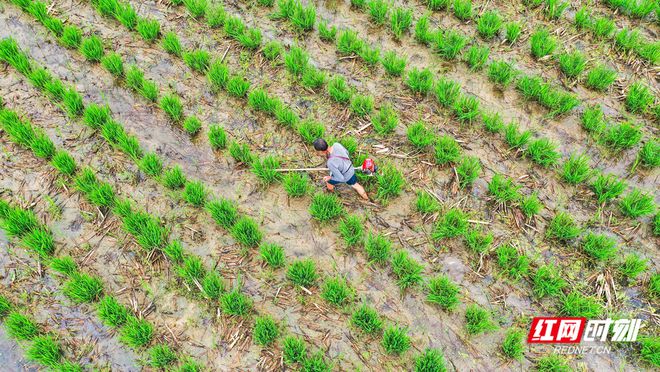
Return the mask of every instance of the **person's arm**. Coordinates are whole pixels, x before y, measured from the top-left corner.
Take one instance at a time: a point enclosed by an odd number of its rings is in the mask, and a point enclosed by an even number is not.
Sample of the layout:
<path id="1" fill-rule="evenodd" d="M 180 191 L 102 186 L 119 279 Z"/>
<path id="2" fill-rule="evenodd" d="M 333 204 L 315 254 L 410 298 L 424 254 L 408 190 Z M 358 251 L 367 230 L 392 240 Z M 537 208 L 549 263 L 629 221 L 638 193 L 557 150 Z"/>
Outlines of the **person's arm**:
<path id="1" fill-rule="evenodd" d="M 342 173 L 339 169 L 338 167 L 340 164 L 332 159 L 328 161 L 327 165 L 330 171 L 331 175 L 331 179 L 338 182 L 345 182 L 344 177 Z"/>

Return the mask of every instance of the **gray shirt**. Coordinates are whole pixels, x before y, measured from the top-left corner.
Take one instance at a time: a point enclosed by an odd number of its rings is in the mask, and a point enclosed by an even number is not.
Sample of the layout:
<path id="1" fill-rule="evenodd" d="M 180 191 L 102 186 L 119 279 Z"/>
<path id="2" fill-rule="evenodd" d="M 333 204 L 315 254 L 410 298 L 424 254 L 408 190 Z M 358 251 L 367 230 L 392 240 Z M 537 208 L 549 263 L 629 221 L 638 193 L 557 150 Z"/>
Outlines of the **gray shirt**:
<path id="1" fill-rule="evenodd" d="M 345 182 L 352 178 L 355 173 L 353 165 L 349 158 L 348 151 L 339 143 L 334 143 L 332 146 L 332 150 L 328 157 L 327 166 L 329 168 L 331 175 L 331 180 L 339 182 Z"/>

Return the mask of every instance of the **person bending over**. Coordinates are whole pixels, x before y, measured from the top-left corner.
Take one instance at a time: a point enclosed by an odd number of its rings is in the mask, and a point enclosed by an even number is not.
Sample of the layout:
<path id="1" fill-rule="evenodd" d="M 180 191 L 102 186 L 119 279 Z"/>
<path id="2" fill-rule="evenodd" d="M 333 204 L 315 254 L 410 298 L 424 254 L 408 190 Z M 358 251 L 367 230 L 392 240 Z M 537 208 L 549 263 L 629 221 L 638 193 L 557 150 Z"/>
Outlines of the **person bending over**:
<path id="1" fill-rule="evenodd" d="M 333 191 L 335 185 L 345 183 L 353 188 L 365 200 L 369 200 L 368 196 L 363 187 L 358 183 L 354 168 L 349 156 L 348 151 L 340 143 L 335 142 L 330 147 L 324 139 L 319 138 L 313 142 L 314 148 L 318 154 L 327 158 L 327 166 L 332 174 L 323 178 L 324 182 L 326 182 L 326 186 L 329 191 Z"/>

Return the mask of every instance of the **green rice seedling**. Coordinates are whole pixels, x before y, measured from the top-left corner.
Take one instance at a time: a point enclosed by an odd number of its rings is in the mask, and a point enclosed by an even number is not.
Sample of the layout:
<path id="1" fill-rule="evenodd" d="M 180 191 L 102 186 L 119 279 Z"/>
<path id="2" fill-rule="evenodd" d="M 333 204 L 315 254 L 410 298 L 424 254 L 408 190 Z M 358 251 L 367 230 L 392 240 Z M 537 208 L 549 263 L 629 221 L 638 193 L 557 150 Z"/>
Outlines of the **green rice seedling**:
<path id="1" fill-rule="evenodd" d="M 229 79 L 229 70 L 226 64 L 219 60 L 214 60 L 209 67 L 206 75 L 209 82 L 214 92 L 217 92 L 225 88 Z"/>
<path id="2" fill-rule="evenodd" d="M 240 98 L 245 97 L 250 87 L 250 82 L 243 77 L 244 76 L 236 75 L 230 77 L 226 84 L 226 92 L 235 97 Z"/>
<path id="3" fill-rule="evenodd" d="M 93 171 L 89 168 L 84 168 L 78 175 L 75 179 L 75 188 L 85 194 L 90 194 L 99 183 Z"/>
<path id="4" fill-rule="evenodd" d="M 571 79 L 576 79 L 584 70 L 586 66 L 586 59 L 583 53 L 576 50 L 573 51 L 561 53 L 558 57 L 559 66 L 562 73 L 567 77 Z"/>
<path id="5" fill-rule="evenodd" d="M 359 216 L 351 214 L 352 215 L 348 215 L 340 220 L 338 228 L 339 233 L 348 247 L 353 247 L 358 245 L 362 243 L 364 239 L 365 232 L 364 231 L 363 220 Z"/>
<path id="6" fill-rule="evenodd" d="M 381 344 L 387 353 L 394 355 L 399 355 L 407 351 L 410 347 L 410 339 L 407 333 L 407 329 L 401 327 L 395 326 L 391 326 L 383 331 L 383 338 Z"/>
<path id="7" fill-rule="evenodd" d="M 93 62 L 99 62 L 104 54 L 104 49 L 102 41 L 98 36 L 94 35 L 86 38 L 81 41 L 79 49 L 81 53 L 88 61 Z"/>
<path id="8" fill-rule="evenodd" d="M 595 297 L 587 296 L 575 291 L 560 297 L 560 303 L 558 308 L 560 316 L 579 317 L 584 317 L 589 319 L 598 318 L 602 312 L 602 306 Z"/>
<path id="9" fill-rule="evenodd" d="M 26 235 L 33 230 L 38 228 L 39 224 L 36 216 L 32 211 L 15 208 L 11 208 L 4 214 L 6 214 L 4 218 L 1 222 L 2 229 L 6 232 L 9 237 L 16 237 L 20 238 Z"/>
<path id="10" fill-rule="evenodd" d="M 70 277 L 77 273 L 78 269 L 77 265 L 73 259 L 69 256 L 65 256 L 61 257 L 57 257 L 52 259 L 50 263 L 50 268 L 59 273 Z"/>
<path id="11" fill-rule="evenodd" d="M 643 336 L 638 339 L 638 341 L 640 344 L 639 354 L 639 358 L 647 363 L 652 366 L 656 367 L 660 366 L 660 337 Z"/>
<path id="12" fill-rule="evenodd" d="M 63 293 L 75 303 L 89 303 L 97 301 L 103 292 L 103 285 L 102 281 L 99 277 L 95 277 L 85 274 L 76 273 L 71 276 L 71 279 L 66 281 L 63 287 Z"/>
<path id="13" fill-rule="evenodd" d="M 393 133 L 398 124 L 399 120 L 398 115 L 393 106 L 389 103 L 382 106 L 378 112 L 372 116 L 372 125 L 376 133 L 383 135 L 387 135 Z"/>
<path id="14" fill-rule="evenodd" d="M 257 28 L 247 28 L 242 34 L 237 37 L 237 41 L 244 47 L 250 50 L 254 50 L 258 49 L 261 45 L 262 41 L 262 37 L 261 30 Z"/>
<path id="15" fill-rule="evenodd" d="M 639 152 L 639 158 L 642 165 L 648 168 L 654 168 L 660 166 L 660 141 L 657 139 L 649 139 L 642 147 Z"/>
<path id="16" fill-rule="evenodd" d="M 339 276 L 326 279 L 323 284 L 321 290 L 321 297 L 334 306 L 341 307 L 345 305 L 351 301 L 355 294 L 355 291 L 350 287 L 345 279 Z"/>
<path id="17" fill-rule="evenodd" d="M 229 145 L 228 149 L 230 154 L 235 161 L 246 165 L 250 165 L 254 161 L 255 157 L 251 152 L 250 147 L 246 144 L 239 144 L 238 142 L 232 141 Z"/>
<path id="18" fill-rule="evenodd" d="M 429 280 L 427 292 L 427 301 L 438 306 L 445 311 L 452 311 L 456 308 L 460 301 L 458 295 L 460 292 L 460 287 L 455 283 L 446 275 L 439 275 Z"/>
<path id="19" fill-rule="evenodd" d="M 90 104 L 85 107 L 83 114 L 83 122 L 91 128 L 96 129 L 100 128 L 104 124 L 111 119 L 109 107 L 105 106 L 101 106 L 94 104 Z"/>
<path id="20" fill-rule="evenodd" d="M 422 273 L 425 267 L 409 256 L 408 252 L 404 250 L 398 250 L 392 254 L 391 261 L 392 269 L 393 273 L 397 280 L 397 284 L 401 290 L 405 290 L 416 285 L 422 281 Z"/>
<path id="21" fill-rule="evenodd" d="M 606 17 L 593 17 L 591 21 L 588 26 L 592 33 L 596 39 L 606 39 L 610 37 L 614 32 L 617 29 L 613 20 Z"/>
<path id="22" fill-rule="evenodd" d="M 472 304 L 467 307 L 465 312 L 466 328 L 468 335 L 474 335 L 490 331 L 496 329 L 497 327 L 492 321 L 489 312 L 475 304 Z"/>
<path id="23" fill-rule="evenodd" d="M 339 53 L 344 55 L 357 54 L 364 48 L 364 42 L 358 36 L 356 31 L 350 30 L 343 30 L 338 34 L 336 43 L 336 47 Z"/>
<path id="24" fill-rule="evenodd" d="M 317 271 L 316 264 L 313 260 L 309 259 L 304 259 L 298 260 L 290 264 L 286 275 L 289 280 L 295 285 L 309 288 L 315 285 L 319 275 L 318 275 Z"/>
<path id="25" fill-rule="evenodd" d="M 564 163 L 562 173 L 562 178 L 567 182 L 574 185 L 588 181 L 592 173 L 592 170 L 590 164 L 590 158 L 584 154 L 577 155 L 572 153 L 568 160 Z"/>
<path id="26" fill-rule="evenodd" d="M 442 352 L 438 350 L 430 348 L 428 348 L 414 358 L 415 372 L 437 372 L 446 371 L 445 361 L 444 356 Z"/>
<path id="27" fill-rule="evenodd" d="M 133 207 L 130 199 L 118 199 L 112 209 L 112 212 L 122 219 L 128 217 L 128 216 L 133 214 Z"/>
<path id="28" fill-rule="evenodd" d="M 496 250 L 497 262 L 504 275 L 505 275 L 514 280 L 518 280 L 527 275 L 529 271 L 529 259 L 525 254 L 520 254 L 516 248 L 508 244 L 502 244 Z"/>
<path id="29" fill-rule="evenodd" d="M 178 264 L 182 263 L 184 258 L 183 248 L 181 242 L 176 239 L 165 246 L 163 252 L 167 258 L 171 260 L 173 263 Z"/>
<path id="30" fill-rule="evenodd" d="M 454 60 L 463 48 L 467 45 L 468 39 L 466 36 L 455 30 L 447 29 L 442 32 L 438 32 L 435 38 L 435 51 L 444 59 L 449 61 Z M 458 1 L 465 1 L 463 0 L 455 0 Z M 471 0 L 464 0 L 469 1 Z"/>
<path id="31" fill-rule="evenodd" d="M 370 20 L 374 23 L 378 25 L 383 25 L 386 19 L 387 19 L 387 15 L 389 11 L 389 3 L 384 0 L 369 0 L 367 3 L 368 11 L 370 16 Z"/>
<path id="32" fill-rule="evenodd" d="M 49 72 L 43 68 L 39 67 L 33 69 L 28 77 L 28 78 L 33 85 L 42 91 L 48 82 L 52 81 L 53 78 Z"/>
<path id="33" fill-rule="evenodd" d="M 523 214 L 528 218 L 530 218 L 538 214 L 542 210 L 543 206 L 539 200 L 536 193 L 533 193 L 524 197 L 520 200 L 520 204 L 519 206 Z"/>
<path id="34" fill-rule="evenodd" d="M 544 11 L 549 20 L 556 20 L 560 18 L 563 13 L 570 4 L 566 1 L 556 0 L 545 0 L 545 7 Z"/>
<path id="35" fill-rule="evenodd" d="M 424 214 L 434 213 L 439 210 L 440 206 L 436 199 L 427 192 L 421 190 L 417 192 L 416 204 L 415 205 L 417 211 Z"/>
<path id="36" fill-rule="evenodd" d="M 364 243 L 364 247 L 366 255 L 368 260 L 372 263 L 382 264 L 388 261 L 390 258 L 392 247 L 392 242 L 388 238 L 381 234 L 377 234 L 369 233 Z"/>
<path id="37" fill-rule="evenodd" d="M 407 62 L 404 57 L 400 57 L 393 51 L 387 51 L 383 56 L 381 62 L 385 70 L 389 75 L 394 76 L 401 76 L 401 75 L 405 69 Z"/>
<path id="38" fill-rule="evenodd" d="M 608 147 L 615 151 L 619 151 L 632 148 L 639 143 L 642 137 L 642 131 L 640 126 L 628 121 L 608 127 L 610 128 L 605 132 L 603 140 Z"/>
<path id="39" fill-rule="evenodd" d="M 487 61 L 490 53 L 490 49 L 485 45 L 481 46 L 474 43 L 468 50 L 465 57 L 466 62 L 472 71 L 477 71 L 481 70 Z"/>
<path id="40" fill-rule="evenodd" d="M 510 359 L 521 360 L 524 354 L 523 337 L 524 335 L 522 331 L 518 329 L 509 329 L 506 334 L 500 348 L 504 356 Z"/>
<path id="41" fill-rule="evenodd" d="M 364 9 L 367 4 L 367 1 L 365 0 L 350 0 L 351 6 L 357 9 Z"/>
<path id="42" fill-rule="evenodd" d="M 203 73 L 208 69 L 210 61 L 210 56 L 209 52 L 201 49 L 198 49 L 187 52 L 184 52 L 182 56 L 185 63 L 192 69 L 198 72 Z"/>
<path id="43" fill-rule="evenodd" d="M 139 92 L 142 88 L 144 84 L 145 79 L 144 74 L 136 65 L 131 65 L 126 72 L 125 77 L 125 82 L 128 87 L 134 90 Z"/>
<path id="44" fill-rule="evenodd" d="M 259 248 L 260 254 L 261 259 L 269 265 L 270 267 L 275 268 L 283 267 L 285 263 L 285 256 L 284 251 L 282 247 L 276 244 L 270 243 L 262 243 Z"/>
<path id="45" fill-rule="evenodd" d="M 276 323 L 269 315 L 264 316 L 256 317 L 253 332 L 253 339 L 257 345 L 266 346 L 273 344 L 280 332 Z"/>
<path id="46" fill-rule="evenodd" d="M 284 48 L 279 42 L 275 41 L 270 41 L 264 45 L 263 50 L 262 48 L 262 53 L 266 59 L 270 61 L 274 61 L 278 59 L 284 52 Z"/>
<path id="47" fill-rule="evenodd" d="M 577 29 L 580 30 L 584 29 L 590 26 L 592 21 L 591 19 L 592 17 L 588 6 L 582 6 L 575 14 L 574 23 Z"/>
<path id="48" fill-rule="evenodd" d="M 311 119 L 307 119 L 302 121 L 298 124 L 297 131 L 300 136 L 308 143 L 311 143 L 318 138 L 322 138 L 325 132 L 325 127 L 320 123 Z"/>
<path id="49" fill-rule="evenodd" d="M 82 97 L 75 89 L 71 88 L 65 90 L 62 98 L 62 102 L 66 111 L 69 116 L 73 117 L 77 117 L 81 115 L 84 109 Z"/>
<path id="50" fill-rule="evenodd" d="M 53 156 L 51 160 L 52 166 L 62 174 L 69 176 L 72 176 L 76 170 L 76 166 L 75 161 L 66 151 L 58 150 Z"/>
<path id="51" fill-rule="evenodd" d="M 493 133 L 498 133 L 502 131 L 504 127 L 503 121 L 499 112 L 492 113 L 485 113 L 482 115 L 482 119 L 484 127 L 488 132 Z"/>
<path id="52" fill-rule="evenodd" d="M 139 319 L 133 316 L 130 316 L 123 327 L 119 330 L 120 336 L 120 340 L 127 345 L 134 348 L 137 348 L 145 346 L 149 344 L 153 338 L 154 334 L 153 326 L 150 323 L 143 319 Z"/>
<path id="53" fill-rule="evenodd" d="M 351 111 L 359 117 L 363 118 L 370 114 L 374 108 L 374 98 L 370 95 L 366 96 L 364 95 L 354 94 L 351 99 L 350 103 Z"/>
<path id="54" fill-rule="evenodd" d="M 200 207 L 204 205 L 206 201 L 207 197 L 207 192 L 202 182 L 198 181 L 187 181 L 184 186 L 182 194 L 183 199 L 189 203 L 195 206 Z"/>
<path id="55" fill-rule="evenodd" d="M 446 108 L 451 107 L 456 101 L 460 94 L 461 87 L 459 83 L 448 79 L 444 77 L 440 77 L 436 82 L 435 87 L 435 95 L 438 102 L 442 106 Z"/>
<path id="56" fill-rule="evenodd" d="M 511 148 L 516 149 L 520 149 L 526 145 L 531 137 L 531 131 L 527 130 L 520 132 L 519 129 L 518 123 L 514 122 L 510 122 L 505 128 L 505 140 Z"/>
<path id="57" fill-rule="evenodd" d="M 453 11 L 455 16 L 460 20 L 465 21 L 472 18 L 472 0 L 454 0 L 453 5 Z"/>
<path id="58" fill-rule="evenodd" d="M 312 90 L 317 89 L 322 87 L 326 80 L 326 76 L 325 72 L 315 68 L 308 66 L 304 71 L 301 78 L 301 84 L 305 87 Z"/>
<path id="59" fill-rule="evenodd" d="M 581 229 L 570 215 L 564 212 L 559 212 L 553 217 L 546 230 L 546 237 L 562 242 L 566 242 L 576 238 L 581 233 Z"/>
<path id="60" fill-rule="evenodd" d="M 8 315 L 12 308 L 12 304 L 11 303 L 8 299 L 3 296 L 0 296 L 0 319 L 3 319 Z"/>
<path id="61" fill-rule="evenodd" d="M 406 84 L 413 93 L 420 94 L 424 96 L 430 91 L 433 85 L 433 75 L 429 69 L 418 70 L 416 67 L 409 71 L 406 81 Z"/>
<path id="62" fill-rule="evenodd" d="M 450 1 L 448 0 L 426 0 L 424 1 L 428 9 L 433 11 L 442 10 L 447 10 L 449 7 Z"/>
<path id="63" fill-rule="evenodd" d="M 161 109 L 165 112 L 172 121 L 177 122 L 181 122 L 184 116 L 183 110 L 183 106 L 179 97 L 176 93 L 171 93 L 173 94 L 168 94 L 162 97 L 160 101 L 160 105 Z"/>
<path id="64" fill-rule="evenodd" d="M 502 87 L 506 87 L 512 82 L 516 75 L 516 71 L 512 63 L 502 60 L 496 60 L 491 63 L 488 68 L 488 76 L 490 80 Z"/>
<path id="65" fill-rule="evenodd" d="M 557 39 L 550 35 L 549 31 L 545 28 L 541 27 L 533 32 L 530 38 L 531 52 L 533 56 L 538 59 L 553 53 L 557 45 Z"/>
<path id="66" fill-rule="evenodd" d="M 482 254 L 490 250 L 494 238 L 491 232 L 485 234 L 479 229 L 470 229 L 466 232 L 464 237 L 468 248 L 476 253 Z"/>
<path id="67" fill-rule="evenodd" d="M 21 120 L 15 112 L 4 109 L 0 111 L 0 122 L 4 131 L 9 135 L 12 141 L 24 147 L 29 148 L 35 137 L 35 131 L 31 124 L 27 121 Z"/>
<path id="68" fill-rule="evenodd" d="M 35 228 L 27 233 L 23 238 L 21 242 L 27 249 L 37 253 L 43 260 L 53 255 L 55 249 L 54 244 L 53 237 L 51 232 L 43 228 Z"/>
<path id="69" fill-rule="evenodd" d="M 307 194 L 311 188 L 308 175 L 300 173 L 292 172 L 287 174 L 283 177 L 282 182 L 283 187 L 289 196 L 294 197 L 301 197 Z"/>
<path id="70" fill-rule="evenodd" d="M 297 31 L 302 32 L 306 32 L 312 30 L 316 21 L 316 9 L 314 5 L 310 3 L 308 6 L 303 6 L 301 2 L 297 1 L 294 6 L 293 12 L 290 14 L 289 18 L 292 24 Z"/>
<path id="71" fill-rule="evenodd" d="M 566 287 L 567 284 L 557 266 L 553 265 L 543 265 L 538 268 L 532 277 L 533 287 L 533 291 L 538 298 L 542 298 L 548 296 L 557 296 L 562 293 L 562 289 Z"/>
<path id="72" fill-rule="evenodd" d="M 21 51 L 16 42 L 13 38 L 4 38 L 0 43 L 0 59 L 12 66 L 18 71 L 22 74 L 28 76 L 32 68 L 31 64 L 27 56 Z"/>
<path id="73" fill-rule="evenodd" d="M 390 25 L 392 32 L 397 40 L 400 39 L 404 32 L 408 30 L 412 24 L 412 10 L 400 7 L 396 7 L 390 15 Z"/>
<path id="74" fill-rule="evenodd" d="M 313 196 L 309 211 L 312 216 L 319 221 L 324 222 L 332 220 L 344 214 L 344 209 L 342 204 L 338 197 L 334 194 L 317 193 Z"/>
<path id="75" fill-rule="evenodd" d="M 327 21 L 323 20 L 318 23 L 319 38 L 323 41 L 328 42 L 334 42 L 336 38 L 337 30 L 336 26 L 328 26 L 328 25 Z"/>
<path id="76" fill-rule="evenodd" d="M 417 42 L 423 45 L 428 45 L 432 38 L 433 34 L 430 30 L 429 22 L 430 13 L 426 13 L 418 19 L 414 29 L 414 37 Z"/>
<path id="77" fill-rule="evenodd" d="M 76 26 L 68 25 L 63 28 L 61 36 L 59 38 L 60 43 L 66 47 L 72 49 L 77 49 L 80 45 L 82 41 L 82 30 Z"/>
<path id="78" fill-rule="evenodd" d="M 604 91 L 617 79 L 617 74 L 615 70 L 609 68 L 602 65 L 598 65 L 589 71 L 585 84 L 590 89 L 598 91 Z"/>
<path id="79" fill-rule="evenodd" d="M 549 117 L 555 117 L 563 114 L 571 110 L 580 104 L 580 100 L 575 95 L 553 88 L 547 84 L 542 87 L 541 95 L 538 98 L 539 103 L 550 110 Z"/>
<path id="80" fill-rule="evenodd" d="M 151 42 L 156 40 L 160 33 L 160 23 L 154 19 L 140 18 L 137 20 L 136 27 L 137 31 L 145 41 Z"/>
<path id="81" fill-rule="evenodd" d="M 532 141 L 527 145 L 526 153 L 534 162 L 545 168 L 551 167 L 557 164 L 561 154 L 557 150 L 558 145 L 546 138 L 540 138 Z"/>
<path id="82" fill-rule="evenodd" d="M 182 188 L 186 183 L 186 178 L 180 166 L 176 165 L 173 167 L 165 170 L 162 176 L 162 181 L 164 185 L 168 188 L 173 190 Z"/>
<path id="83" fill-rule="evenodd" d="M 310 356 L 305 359 L 302 363 L 302 369 L 300 370 L 307 371 L 321 371 L 328 372 L 332 370 L 332 364 L 328 363 L 326 360 L 323 352 L 319 350 Z"/>
<path id="84" fill-rule="evenodd" d="M 168 345 L 164 344 L 157 344 L 148 349 L 147 353 L 149 356 L 148 364 L 152 367 L 160 369 L 164 369 L 173 364 L 177 361 L 177 357 L 176 352 L 171 349 Z"/>
<path id="85" fill-rule="evenodd" d="M 191 136 L 195 136 L 201 130 L 202 124 L 200 120 L 195 116 L 190 116 L 185 119 L 183 123 L 183 130 Z"/>
<path id="86" fill-rule="evenodd" d="M 44 84 L 44 90 L 47 94 L 51 98 L 58 101 L 62 100 L 65 94 L 65 89 L 64 85 L 61 80 L 54 79 Z"/>
<path id="87" fill-rule="evenodd" d="M 407 137 L 410 143 L 415 147 L 419 149 L 423 149 L 430 145 L 433 141 L 433 134 L 431 130 L 427 128 L 423 121 L 420 120 L 410 125 L 407 130 Z"/>
<path id="88" fill-rule="evenodd" d="M 234 39 L 236 39 L 242 35 L 245 31 L 246 27 L 241 18 L 237 17 L 230 16 L 225 19 L 224 24 L 224 30 L 226 34 Z"/>
<path id="89" fill-rule="evenodd" d="M 30 147 L 34 155 L 40 158 L 48 160 L 53 156 L 56 150 L 55 146 L 48 136 L 41 130 L 35 131 L 35 136 L 30 145 Z"/>
<path id="90" fill-rule="evenodd" d="M 584 129 L 591 133 L 599 133 L 603 132 L 606 126 L 604 115 L 602 109 L 599 105 L 594 105 L 586 108 L 583 113 L 581 117 L 581 124 Z"/>
<path id="91" fill-rule="evenodd" d="M 191 255 L 191 256 L 184 257 L 183 261 L 180 265 L 175 268 L 177 275 L 187 283 L 190 285 L 195 285 L 195 283 L 200 283 L 206 273 L 203 264 L 201 260 L 198 256 Z"/>
<path id="92" fill-rule="evenodd" d="M 227 144 L 227 136 L 226 132 L 222 126 L 218 125 L 213 125 L 209 126 L 208 139 L 211 146 L 214 150 L 221 150 L 226 148 Z"/>
<path id="93" fill-rule="evenodd" d="M 480 36 L 487 40 L 491 39 L 497 35 L 502 26 L 502 19 L 500 15 L 497 11 L 490 10 L 483 13 L 479 18 L 477 22 L 477 30 Z"/>
<path id="94" fill-rule="evenodd" d="M 402 173 L 393 165 L 389 163 L 385 163 L 381 168 L 379 173 L 377 176 L 377 182 L 378 186 L 376 194 L 376 199 L 383 203 L 385 203 L 392 198 L 399 196 L 405 183 L 405 179 Z"/>
<path id="95" fill-rule="evenodd" d="M 345 103 L 350 101 L 353 94 L 352 90 L 348 86 L 343 75 L 334 75 L 329 81 L 327 85 L 327 91 L 329 95 L 335 102 L 340 103 Z"/>
<path id="96" fill-rule="evenodd" d="M 488 184 L 488 192 L 492 195 L 497 202 L 505 204 L 519 200 L 521 197 L 519 190 L 521 187 L 520 185 L 516 185 L 512 179 L 502 175 L 498 173 L 494 175 L 490 182 Z"/>
<path id="97" fill-rule="evenodd" d="M 362 49 L 357 53 L 359 57 L 363 60 L 363 62 L 369 66 L 375 67 L 380 61 L 380 49 L 376 48 L 372 48 L 366 45 L 363 45 Z"/>
<path id="98" fill-rule="evenodd" d="M 656 208 L 654 201 L 654 197 L 651 193 L 643 192 L 638 189 L 634 189 L 634 190 L 622 198 L 619 203 L 619 210 L 626 216 L 633 218 L 649 215 L 654 213 Z"/>
<path id="99" fill-rule="evenodd" d="M 268 113 L 272 113 L 276 106 L 277 101 L 269 96 L 267 91 L 262 88 L 255 88 L 248 93 L 248 105 L 254 109 L 254 110 Z"/>
<path id="100" fill-rule="evenodd" d="M 39 328 L 36 323 L 26 316 L 14 311 L 8 314 L 4 320 L 5 328 L 10 337 L 20 341 L 34 339 L 39 333 Z"/>
<path id="101" fill-rule="evenodd" d="M 276 171 L 281 165 L 280 160 L 274 156 L 269 155 L 265 157 L 260 159 L 256 159 L 252 164 L 252 171 L 260 180 L 264 185 L 268 185 L 280 179 L 282 174 Z"/>
<path id="102" fill-rule="evenodd" d="M 626 108 L 629 112 L 634 113 L 645 113 L 650 107 L 653 103 L 655 98 L 653 94 L 647 86 L 642 83 L 638 81 L 630 85 L 626 96 L 625 103 Z"/>
<path id="103" fill-rule="evenodd" d="M 452 110 L 457 119 L 463 123 L 470 124 L 474 121 L 478 119 L 480 115 L 480 110 L 479 106 L 480 102 L 479 99 L 474 96 L 470 95 L 461 95 L 454 103 L 452 106 Z"/>
<path id="104" fill-rule="evenodd" d="M 288 53 L 286 53 L 284 58 L 285 66 L 289 72 L 299 77 L 309 65 L 309 55 L 303 49 L 299 47 L 294 45 L 290 49 Z"/>
<path id="105" fill-rule="evenodd" d="M 140 161 L 139 166 L 142 171 L 148 175 L 154 177 L 158 176 L 162 173 L 163 169 L 162 162 L 160 158 L 157 154 L 153 153 L 146 153 Z"/>
<path id="106" fill-rule="evenodd" d="M 655 273 L 650 277 L 648 285 L 648 291 L 651 297 L 652 298 L 656 298 L 660 297 L 660 273 Z M 0 311 L 0 319 L 2 316 L 3 311 Z"/>
<path id="107" fill-rule="evenodd" d="M 37 336 L 32 340 L 32 343 L 26 351 L 26 355 L 27 359 L 41 364 L 48 367 L 54 368 L 59 365 L 63 354 L 59 344 L 49 335 L 43 335 Z"/>
<path id="108" fill-rule="evenodd" d="M 218 300 L 220 296 L 224 290 L 224 284 L 221 275 L 214 271 L 208 271 L 204 277 L 201 282 L 202 289 L 206 297 L 213 300 Z"/>
<path id="109" fill-rule="evenodd" d="M 380 316 L 376 310 L 366 304 L 362 304 L 352 313 L 351 318 L 351 324 L 355 327 L 359 329 L 363 332 L 371 335 L 375 335 L 382 332 L 383 322 Z"/>
<path id="110" fill-rule="evenodd" d="M 137 24 L 138 18 L 137 14 L 130 4 L 119 4 L 116 9 L 115 14 L 116 19 L 123 25 L 131 31 L 135 30 Z"/>
<path id="111" fill-rule="evenodd" d="M 568 372 L 572 370 L 569 366 L 568 360 L 564 356 L 557 354 L 551 354 L 540 358 L 535 365 L 535 369 L 540 372 Z"/>
<path id="112" fill-rule="evenodd" d="M 300 338 L 292 336 L 288 336 L 283 340 L 282 349 L 283 359 L 286 364 L 301 363 L 307 359 L 307 354 L 306 347 L 304 341 Z"/>
<path id="113" fill-rule="evenodd" d="M 639 57 L 645 60 L 654 65 L 658 65 L 660 62 L 660 42 L 651 42 L 643 41 L 635 51 Z"/>
<path id="114" fill-rule="evenodd" d="M 447 238 L 452 238 L 466 233 L 468 228 L 468 216 L 461 210 L 457 208 L 452 208 L 438 219 L 432 233 L 432 238 L 437 241 Z"/>
<path id="115" fill-rule="evenodd" d="M 626 182 L 618 178 L 613 174 L 599 174 L 595 181 L 591 184 L 591 188 L 601 204 L 617 198 L 627 187 Z"/>
<path id="116" fill-rule="evenodd" d="M 163 49 L 167 52 L 173 55 L 180 57 L 182 56 L 182 47 L 179 39 L 175 32 L 169 32 L 165 33 L 161 42 Z M 208 65 L 208 60 L 206 62 Z"/>
<path id="117" fill-rule="evenodd" d="M 482 170 L 480 162 L 478 158 L 473 156 L 462 156 L 455 170 L 458 177 L 460 187 L 465 188 L 471 186 L 478 177 Z"/>
<path id="118" fill-rule="evenodd" d="M 635 29 L 630 31 L 628 28 L 622 28 L 615 36 L 615 45 L 620 49 L 627 52 L 633 51 L 638 49 L 641 44 L 642 37 L 639 30 Z"/>
<path id="119" fill-rule="evenodd" d="M 97 306 L 97 313 L 99 317 L 103 322 L 105 324 L 112 327 L 120 327 L 125 324 L 129 316 L 129 310 L 118 302 L 115 297 L 106 294 L 99 302 Z"/>
<path id="120" fill-rule="evenodd" d="M 656 236 L 660 236 L 660 213 L 658 213 L 654 218 L 652 223 L 653 233 Z"/>
<path id="121" fill-rule="evenodd" d="M 183 0 L 183 3 L 190 14 L 194 18 L 199 18 L 205 15 L 206 9 L 208 5 L 206 0 Z"/>
<path id="122" fill-rule="evenodd" d="M 508 43 L 512 44 L 516 42 L 519 38 L 522 31 L 522 26 L 520 23 L 516 22 L 510 22 L 505 25 L 505 38 Z"/>
<path id="123" fill-rule="evenodd" d="M 205 207 L 207 211 L 211 216 L 217 224 L 226 229 L 230 229 L 235 223 L 238 217 L 239 213 L 236 205 L 231 201 L 227 199 L 221 198 L 223 199 L 214 200 L 207 203 Z"/>
<path id="124" fill-rule="evenodd" d="M 615 257 L 618 251 L 617 240 L 604 234 L 596 234 L 592 232 L 588 232 L 583 239 L 581 247 L 584 252 L 592 258 L 599 261 L 607 261 Z"/>
<path id="125" fill-rule="evenodd" d="M 246 216 L 240 216 L 236 221 L 234 225 L 231 229 L 231 233 L 233 238 L 242 245 L 246 247 L 257 247 L 261 242 L 263 238 L 263 232 L 259 228 L 258 224 L 252 219 Z"/>

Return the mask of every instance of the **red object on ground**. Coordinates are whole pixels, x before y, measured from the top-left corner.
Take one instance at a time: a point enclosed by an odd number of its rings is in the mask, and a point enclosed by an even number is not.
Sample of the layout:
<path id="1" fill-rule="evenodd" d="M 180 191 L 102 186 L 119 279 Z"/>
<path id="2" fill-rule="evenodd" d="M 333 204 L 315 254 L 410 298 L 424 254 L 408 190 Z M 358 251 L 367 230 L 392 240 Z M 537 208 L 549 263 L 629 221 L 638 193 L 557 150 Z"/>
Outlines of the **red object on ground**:
<path id="1" fill-rule="evenodd" d="M 376 167 L 374 161 L 370 158 L 366 158 L 363 163 L 362 166 L 362 171 L 367 171 L 371 173 L 375 173 L 376 169 Z"/>

